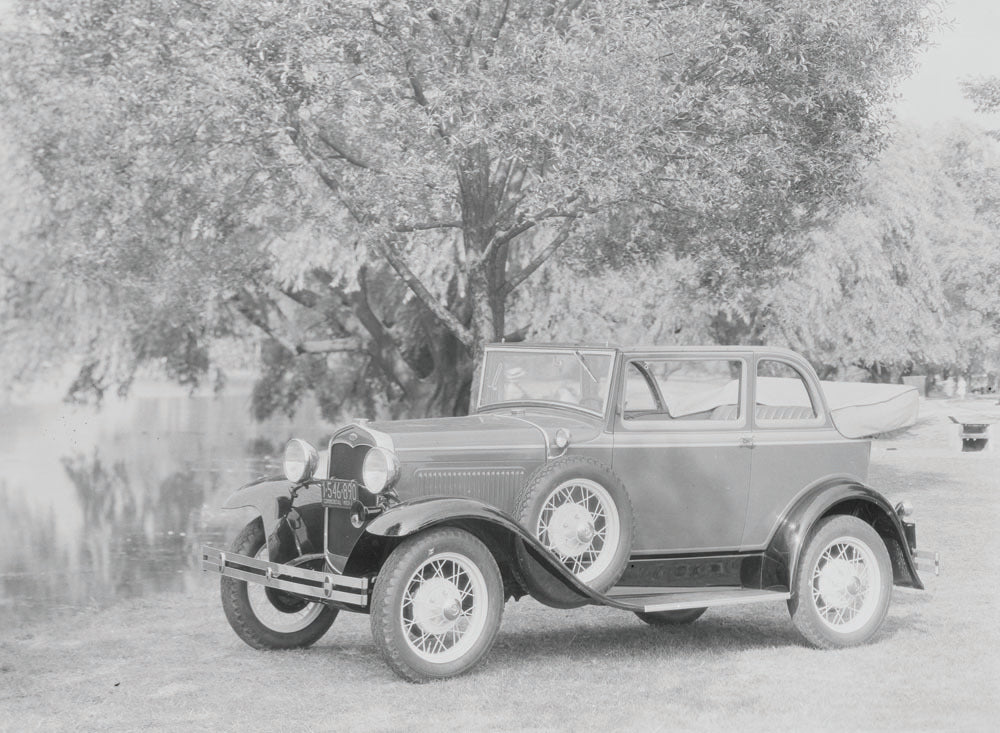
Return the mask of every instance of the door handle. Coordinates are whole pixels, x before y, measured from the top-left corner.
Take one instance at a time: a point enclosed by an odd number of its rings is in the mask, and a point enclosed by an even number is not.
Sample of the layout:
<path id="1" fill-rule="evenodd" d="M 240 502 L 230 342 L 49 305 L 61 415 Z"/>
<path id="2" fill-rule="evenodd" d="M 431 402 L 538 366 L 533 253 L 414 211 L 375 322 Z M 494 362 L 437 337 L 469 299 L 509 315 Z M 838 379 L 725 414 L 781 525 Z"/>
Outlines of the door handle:
<path id="1" fill-rule="evenodd" d="M 740 447 L 750 449 L 754 448 L 754 439 L 751 437 L 741 437 L 740 440 Z"/>

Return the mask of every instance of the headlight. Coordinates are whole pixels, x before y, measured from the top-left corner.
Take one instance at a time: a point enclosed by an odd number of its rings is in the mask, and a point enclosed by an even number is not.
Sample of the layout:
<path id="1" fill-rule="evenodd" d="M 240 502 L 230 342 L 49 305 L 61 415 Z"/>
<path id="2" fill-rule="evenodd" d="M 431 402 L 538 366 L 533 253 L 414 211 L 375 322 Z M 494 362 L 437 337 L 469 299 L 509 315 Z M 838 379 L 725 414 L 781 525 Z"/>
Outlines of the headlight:
<path id="1" fill-rule="evenodd" d="M 373 494 L 377 494 L 394 485 L 399 476 L 400 468 L 398 458 L 392 452 L 382 448 L 374 447 L 366 455 L 362 469 L 362 481 L 366 489 Z"/>
<path id="2" fill-rule="evenodd" d="M 287 442 L 284 450 L 283 467 L 286 478 L 293 483 L 300 483 L 311 478 L 316 470 L 318 459 L 317 450 L 307 442 L 299 439 L 292 439 Z"/>

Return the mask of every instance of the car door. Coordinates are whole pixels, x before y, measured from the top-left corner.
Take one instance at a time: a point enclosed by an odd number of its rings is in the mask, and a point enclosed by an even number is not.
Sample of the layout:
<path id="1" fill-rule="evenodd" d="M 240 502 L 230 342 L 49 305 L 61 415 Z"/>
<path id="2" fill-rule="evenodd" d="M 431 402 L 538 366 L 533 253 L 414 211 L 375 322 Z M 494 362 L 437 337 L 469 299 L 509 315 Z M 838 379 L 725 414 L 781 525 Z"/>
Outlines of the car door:
<path id="1" fill-rule="evenodd" d="M 834 427 L 820 391 L 820 385 L 809 366 L 788 354 L 761 354 L 757 356 L 751 396 L 753 403 L 752 467 L 746 526 L 741 549 L 753 550 L 765 547 L 784 512 L 801 493 L 819 482 L 837 477 L 865 481 L 867 471 L 869 442 L 845 439 Z"/>
<path id="2" fill-rule="evenodd" d="M 613 467 L 628 489 L 637 523 L 633 554 L 704 552 L 738 549 L 743 531 L 750 480 L 751 456 L 746 384 L 751 355 L 727 353 L 625 356 L 615 419 Z"/>

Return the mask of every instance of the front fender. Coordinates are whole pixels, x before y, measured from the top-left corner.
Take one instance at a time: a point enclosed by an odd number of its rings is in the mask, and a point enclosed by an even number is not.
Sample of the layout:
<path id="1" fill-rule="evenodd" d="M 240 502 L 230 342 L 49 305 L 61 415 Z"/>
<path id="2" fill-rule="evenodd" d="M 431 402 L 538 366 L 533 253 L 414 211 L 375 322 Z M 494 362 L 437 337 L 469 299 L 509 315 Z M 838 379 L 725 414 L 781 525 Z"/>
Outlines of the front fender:
<path id="1" fill-rule="evenodd" d="M 365 534 L 370 537 L 387 538 L 404 538 L 438 526 L 458 526 L 476 535 L 490 547 L 501 566 L 517 564 L 516 554 L 511 551 L 498 556 L 496 537 L 522 541 L 546 570 L 555 578 L 590 602 L 624 609 L 628 607 L 592 589 L 580 581 L 543 545 L 511 516 L 493 506 L 475 499 L 460 497 L 425 497 L 389 508 L 371 521 L 365 528 Z M 505 546 L 513 548 L 509 541 Z"/>
<path id="2" fill-rule="evenodd" d="M 891 558 L 895 584 L 920 589 L 924 587 L 917 573 L 915 564 L 901 519 L 883 495 L 859 482 L 834 479 L 813 487 L 803 494 L 784 514 L 765 553 L 762 568 L 762 588 L 792 589 L 799 559 L 816 521 L 833 514 L 849 514 L 857 516 L 872 525 L 885 542 Z"/>
<path id="3" fill-rule="evenodd" d="M 268 546 L 268 559 L 272 562 L 284 562 L 300 555 L 322 551 L 323 528 L 319 486 L 315 484 L 302 487 L 297 492 L 293 507 L 291 492 L 294 485 L 283 477 L 265 477 L 245 485 L 229 496 L 221 508 L 228 509 L 250 507 L 257 511 L 262 521 Z"/>

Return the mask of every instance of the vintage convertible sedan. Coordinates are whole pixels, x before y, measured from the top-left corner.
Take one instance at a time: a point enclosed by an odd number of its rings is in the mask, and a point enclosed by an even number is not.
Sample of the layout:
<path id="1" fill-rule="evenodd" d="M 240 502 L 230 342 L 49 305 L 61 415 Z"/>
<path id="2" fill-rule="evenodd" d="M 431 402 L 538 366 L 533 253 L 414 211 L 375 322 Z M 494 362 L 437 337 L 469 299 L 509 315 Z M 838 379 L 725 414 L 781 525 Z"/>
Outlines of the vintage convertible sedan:
<path id="1" fill-rule="evenodd" d="M 916 395 L 903 388 L 866 398 L 845 398 L 836 385 L 820 382 L 806 360 L 787 350 L 759 347 L 688 347 L 637 349 L 499 344 L 485 348 L 474 411 L 466 417 L 379 422 L 355 421 L 337 430 L 322 455 L 298 438 L 285 446 L 283 477 L 259 480 L 236 491 L 225 507 L 253 507 L 258 513 L 227 550 L 203 547 L 203 569 L 221 574 L 224 613 L 239 637 L 256 649 L 308 647 L 326 633 L 340 611 L 368 613 L 376 646 L 393 671 L 412 682 L 443 678 L 469 671 L 488 653 L 498 632 L 505 600 L 527 595 L 558 609 L 598 603 L 634 613 L 647 624 L 690 624 L 711 606 L 786 601 L 794 625 L 809 644 L 830 649 L 858 644 L 872 638 L 885 619 L 894 585 L 922 590 L 918 568 L 937 571 L 937 554 L 918 551 L 908 502 L 894 506 L 865 483 L 871 445 L 864 436 L 915 421 Z"/>

